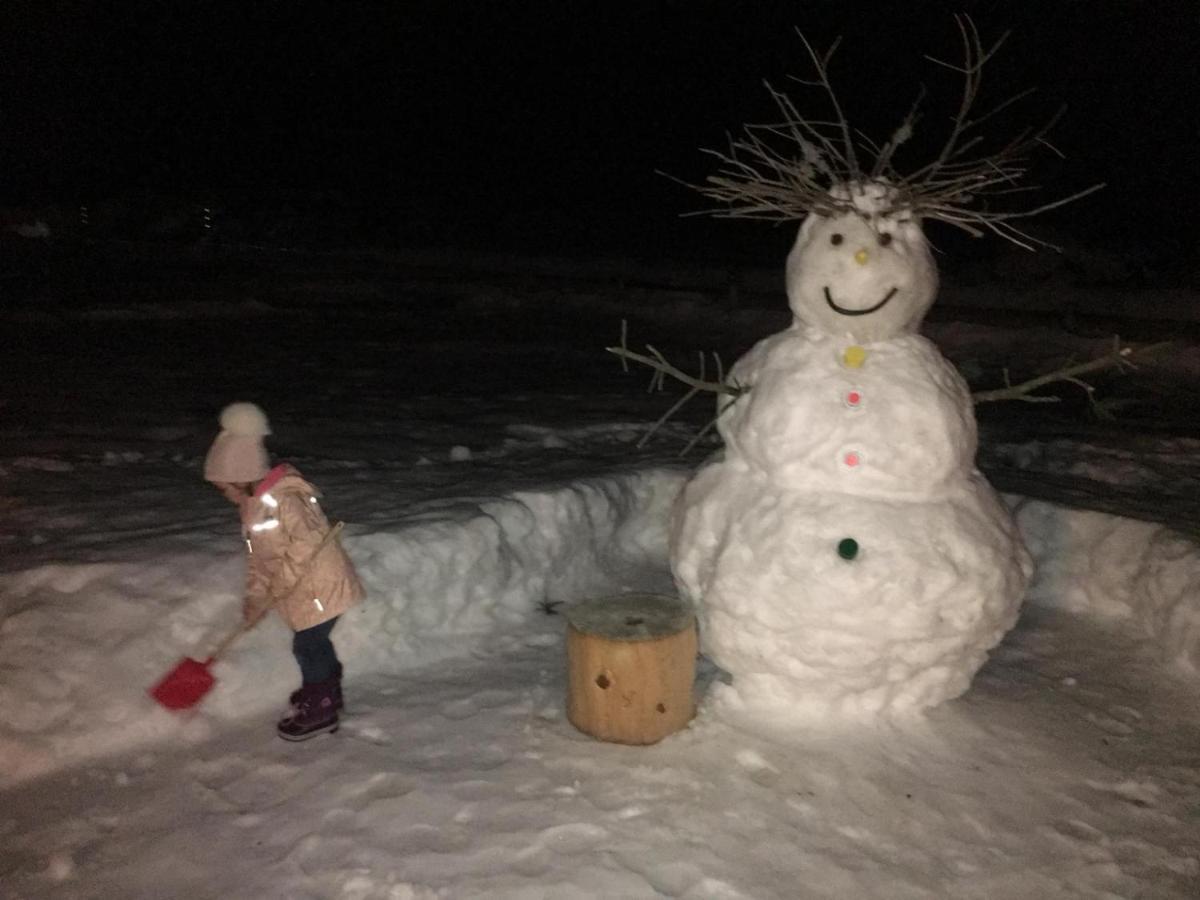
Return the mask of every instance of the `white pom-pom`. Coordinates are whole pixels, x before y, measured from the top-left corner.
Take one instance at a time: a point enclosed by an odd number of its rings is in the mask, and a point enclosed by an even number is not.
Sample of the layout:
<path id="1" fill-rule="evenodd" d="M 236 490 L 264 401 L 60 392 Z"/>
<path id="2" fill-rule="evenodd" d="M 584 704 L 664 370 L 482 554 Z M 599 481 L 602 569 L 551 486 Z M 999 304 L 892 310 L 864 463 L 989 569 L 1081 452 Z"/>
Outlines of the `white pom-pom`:
<path id="1" fill-rule="evenodd" d="M 236 402 L 229 405 L 222 410 L 219 419 L 222 429 L 233 434 L 247 436 L 265 436 L 272 433 L 266 415 L 261 408 L 251 402 Z"/>

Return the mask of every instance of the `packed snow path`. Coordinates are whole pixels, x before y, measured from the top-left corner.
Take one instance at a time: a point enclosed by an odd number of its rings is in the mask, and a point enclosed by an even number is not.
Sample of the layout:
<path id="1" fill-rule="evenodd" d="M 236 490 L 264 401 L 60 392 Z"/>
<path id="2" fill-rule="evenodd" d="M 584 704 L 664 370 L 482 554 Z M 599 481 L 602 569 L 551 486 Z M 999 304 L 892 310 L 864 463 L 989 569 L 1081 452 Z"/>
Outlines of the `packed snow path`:
<path id="1" fill-rule="evenodd" d="M 346 622 L 342 647 L 358 649 L 348 715 L 339 734 L 292 746 L 273 737 L 273 692 L 254 689 L 256 679 L 285 686 L 293 678 L 282 635 L 258 635 L 218 672 L 223 682 L 196 717 L 177 719 L 149 706 L 135 677 L 103 686 L 87 720 L 67 724 L 95 740 L 110 735 L 118 712 L 135 742 L 99 758 L 84 740 L 69 741 L 66 768 L 8 789 L 0 816 L 0 877 L 14 897 L 659 897 L 721 898 L 866 897 L 1191 897 L 1200 881 L 1200 731 L 1193 675 L 1167 664 L 1194 659 L 1196 550 L 1157 526 L 1024 503 L 1018 517 L 1035 546 L 1043 576 L 1017 630 L 1001 645 L 968 694 L 912 724 L 846 727 L 818 733 L 763 735 L 702 715 L 689 729 L 647 749 L 596 743 L 564 721 L 563 617 L 535 611 L 546 571 L 571 558 L 588 586 L 662 590 L 667 580 L 661 530 L 663 500 L 683 474 L 660 471 L 593 478 L 570 488 L 521 492 L 486 503 L 441 503 L 398 533 L 364 534 L 349 542 L 368 570 L 406 556 L 405 541 L 434 557 L 478 561 L 459 577 L 428 581 L 449 617 L 391 610 L 421 637 L 457 640 L 461 652 L 416 669 L 369 650 L 392 639 L 383 632 Z M 53 583 L 75 570 L 80 602 L 108 576 L 109 566 L 40 569 Z M 144 585 L 156 589 L 194 558 L 143 560 Z M 23 612 L 50 615 L 73 595 L 35 594 L 23 599 Z M 159 629 L 143 620 L 123 644 L 149 648 Z M 601 552 L 622 522 L 628 547 L 644 550 L 608 556 Z M 479 555 L 479 547 L 549 547 L 553 553 Z M 456 630 L 472 602 L 491 630 Z M 514 598 L 470 592 L 479 582 L 514 586 Z M 58 655 L 50 671 L 88 662 L 79 650 Z M 544 529 L 520 530 L 522 506 Z M 229 606 L 225 597 L 191 600 L 205 608 Z M 11 710 L 27 712 L 27 699 L 10 693 Z M 382 541 L 393 553 L 363 556 Z M 12 648 L 20 626 L 3 631 Z"/>
<path id="2" fill-rule="evenodd" d="M 93 763 L 9 792 L 0 818 L 5 893 L 13 897 L 698 898 L 886 897 L 890 898 L 1191 897 L 1200 883 L 1200 770 L 1195 767 L 1200 725 L 1194 710 L 1194 687 L 1166 679 L 1151 646 L 1068 615 L 1034 610 L 1004 645 L 966 697 L 936 711 L 922 724 L 776 739 L 748 734 L 701 717 L 688 730 L 647 749 L 603 744 L 576 732 L 564 719 L 561 622 L 547 616 L 542 630 L 478 658 L 447 663 L 405 677 L 357 681 L 341 732 L 296 746 L 278 741 L 266 722 L 239 722 L 198 743 L 170 742 L 124 759 Z"/>

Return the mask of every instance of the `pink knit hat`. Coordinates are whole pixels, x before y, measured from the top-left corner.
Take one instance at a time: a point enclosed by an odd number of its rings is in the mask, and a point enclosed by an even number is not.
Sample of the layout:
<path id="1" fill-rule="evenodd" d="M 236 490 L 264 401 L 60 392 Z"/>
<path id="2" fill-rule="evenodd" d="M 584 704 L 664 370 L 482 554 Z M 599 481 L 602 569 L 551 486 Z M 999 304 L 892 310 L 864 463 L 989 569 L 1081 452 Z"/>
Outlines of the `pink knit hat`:
<path id="1" fill-rule="evenodd" d="M 271 433 L 268 421 L 262 410 L 252 403 L 239 402 L 226 407 L 219 416 L 222 429 L 211 446 L 205 459 L 204 478 L 210 482 L 243 483 L 258 482 L 270 470 L 269 460 L 262 438 Z"/>

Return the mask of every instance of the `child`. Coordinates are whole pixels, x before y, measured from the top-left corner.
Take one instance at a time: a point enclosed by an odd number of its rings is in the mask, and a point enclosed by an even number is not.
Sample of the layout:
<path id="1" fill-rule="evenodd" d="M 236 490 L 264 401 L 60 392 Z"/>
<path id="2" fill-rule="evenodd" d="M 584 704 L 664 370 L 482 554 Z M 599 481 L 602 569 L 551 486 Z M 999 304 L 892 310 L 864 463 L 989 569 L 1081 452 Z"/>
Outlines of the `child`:
<path id="1" fill-rule="evenodd" d="M 248 554 L 247 585 L 242 614 L 250 625 L 273 607 L 294 631 L 293 652 L 301 670 L 302 687 L 290 696 L 292 712 L 277 724 L 278 734 L 286 740 L 299 741 L 338 729 L 338 711 L 343 705 L 341 686 L 342 669 L 329 635 L 340 615 L 361 599 L 364 593 L 353 566 L 336 539 L 323 541 L 331 528 L 318 503 L 319 494 L 291 465 L 283 464 L 270 468 L 262 438 L 271 433 L 265 413 L 256 405 L 242 402 L 229 405 L 220 414 L 221 431 L 214 441 L 205 460 L 204 477 L 239 508 Z"/>

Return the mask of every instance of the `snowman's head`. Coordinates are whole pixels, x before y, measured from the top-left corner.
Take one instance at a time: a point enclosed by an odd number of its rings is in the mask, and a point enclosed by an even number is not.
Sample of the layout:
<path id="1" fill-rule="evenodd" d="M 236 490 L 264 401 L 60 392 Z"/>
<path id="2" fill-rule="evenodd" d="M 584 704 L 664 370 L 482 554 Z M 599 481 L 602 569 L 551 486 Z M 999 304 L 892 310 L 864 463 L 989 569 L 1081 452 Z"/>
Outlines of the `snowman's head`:
<path id="1" fill-rule="evenodd" d="M 916 331 L 935 297 L 938 283 L 936 267 L 918 220 L 897 201 L 895 190 L 881 181 L 841 184 L 830 191 L 830 210 L 811 213 L 803 223 L 787 262 L 787 289 L 790 307 L 798 320 L 818 330 L 836 336 L 847 335 L 860 342 L 877 341 Z"/>

